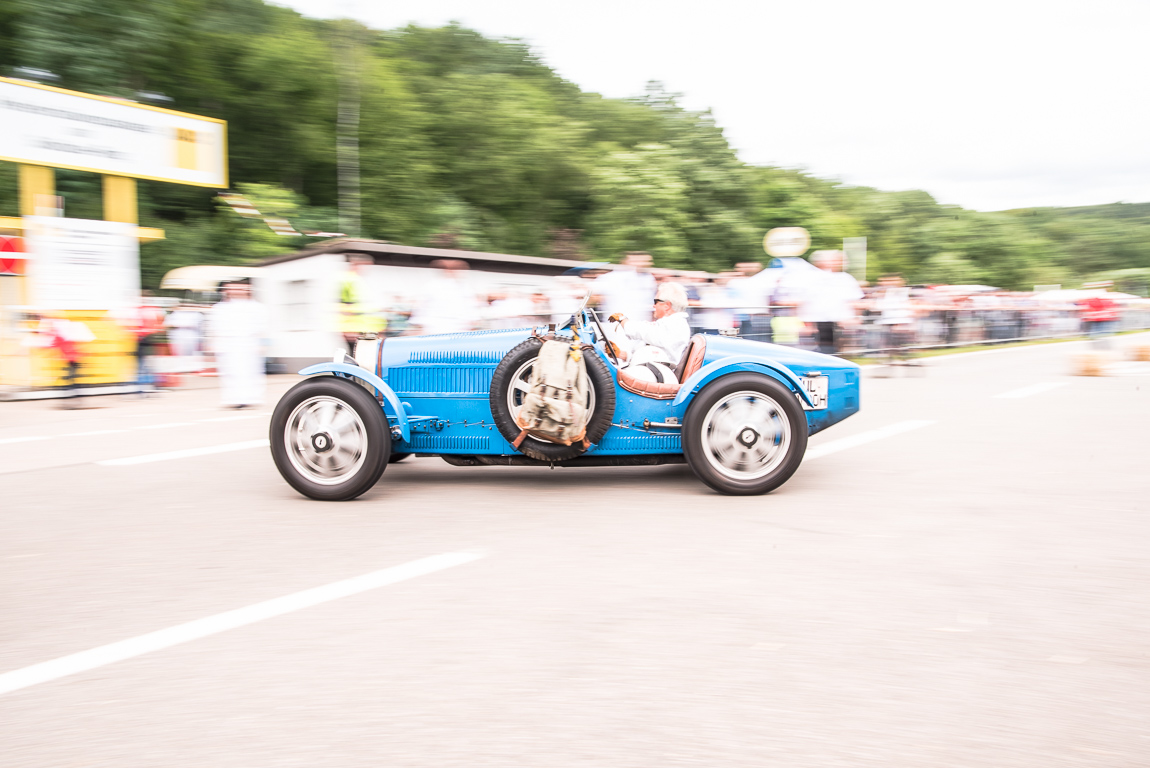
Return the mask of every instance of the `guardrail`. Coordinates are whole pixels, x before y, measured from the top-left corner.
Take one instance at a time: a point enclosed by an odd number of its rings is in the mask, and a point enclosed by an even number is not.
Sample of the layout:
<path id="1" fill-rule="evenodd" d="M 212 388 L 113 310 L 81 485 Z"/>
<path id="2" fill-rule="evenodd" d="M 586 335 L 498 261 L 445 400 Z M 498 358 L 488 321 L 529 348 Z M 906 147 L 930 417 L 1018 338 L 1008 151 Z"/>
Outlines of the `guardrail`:
<path id="1" fill-rule="evenodd" d="M 851 357 L 863 357 L 977 346 L 987 346 L 1034 341 L 1073 339 L 1092 335 L 1077 312 L 1044 308 L 1022 309 L 1001 309 L 956 308 L 944 310 L 929 310 L 908 324 L 896 326 L 899 342 L 891 343 L 892 326 L 878 324 L 879 316 L 860 316 L 850 323 L 841 325 L 837 355 Z M 776 341 L 769 323 L 774 311 L 791 312 L 793 307 L 735 307 L 732 311 L 740 325 L 727 335 L 766 341 Z M 1119 319 L 1106 329 L 1107 334 L 1150 329 L 1150 307 L 1121 308 Z M 808 324 L 797 346 L 811 348 L 816 347 Z M 940 317 L 945 312 L 950 316 Z"/>

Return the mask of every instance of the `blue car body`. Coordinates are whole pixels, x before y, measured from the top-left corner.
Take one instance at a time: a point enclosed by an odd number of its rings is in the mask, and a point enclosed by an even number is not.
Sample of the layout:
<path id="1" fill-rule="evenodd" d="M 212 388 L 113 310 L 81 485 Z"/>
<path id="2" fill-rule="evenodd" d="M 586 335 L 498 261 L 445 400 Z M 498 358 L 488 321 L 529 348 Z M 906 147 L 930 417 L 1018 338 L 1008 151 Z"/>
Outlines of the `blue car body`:
<path id="1" fill-rule="evenodd" d="M 392 451 L 398 453 L 469 456 L 512 456 L 518 453 L 494 424 L 490 401 L 492 377 L 501 360 L 512 348 L 544 329 L 521 328 L 426 336 L 388 338 L 381 346 L 374 371 L 344 363 L 324 363 L 301 370 L 301 375 L 333 375 L 358 379 L 380 399 L 392 432 Z M 587 449 L 586 457 L 662 456 L 684 453 L 677 424 L 681 425 L 694 397 L 707 385 L 733 373 L 748 371 L 772 377 L 792 391 L 807 408 L 812 405 L 799 380 L 803 376 L 828 376 L 827 408 L 805 411 L 808 433 L 815 434 L 859 411 L 860 368 L 852 362 L 814 352 L 738 338 L 708 335 L 702 366 L 685 380 L 674 399 L 655 399 L 633 393 L 619 386 L 618 370 L 604 350 L 603 342 L 592 334 L 591 342 L 606 363 L 615 383 L 616 402 L 612 425 L 601 440 Z"/>

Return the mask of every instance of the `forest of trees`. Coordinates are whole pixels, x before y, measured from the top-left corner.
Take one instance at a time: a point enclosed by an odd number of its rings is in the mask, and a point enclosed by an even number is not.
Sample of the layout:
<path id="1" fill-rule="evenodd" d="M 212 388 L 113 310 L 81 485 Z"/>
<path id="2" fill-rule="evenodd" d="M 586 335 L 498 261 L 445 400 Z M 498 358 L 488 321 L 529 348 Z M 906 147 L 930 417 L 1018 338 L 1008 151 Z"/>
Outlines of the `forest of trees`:
<path id="1" fill-rule="evenodd" d="M 803 226 L 811 230 L 814 248 L 838 248 L 843 237 L 868 237 L 868 278 L 895 271 L 913 281 L 987 283 L 1010 288 L 1108 278 L 1143 294 L 1150 283 L 1150 204 L 1116 204 L 1070 209 L 1045 208 L 988 213 L 941 205 L 924 191 L 881 191 L 814 177 L 799 170 L 753 166 L 740 161 L 710 114 L 688 111 L 656 83 L 634 99 L 606 99 L 562 79 L 522 42 L 492 40 L 459 26 L 376 31 L 348 21 L 320 21 L 256 0 L 0 0 L 0 73 L 26 66 L 53 72 L 61 87 L 134 99 L 142 92 L 163 93 L 171 108 L 228 120 L 231 184 L 263 210 L 279 214 L 302 228 L 341 232 L 337 162 L 337 116 L 341 93 L 359 103 L 360 236 L 414 245 L 437 245 L 523 254 L 616 260 L 627 250 L 649 250 L 657 265 L 718 271 L 744 260 L 763 260 L 762 235 L 773 226 Z M 154 286 L 168 269 L 187 264 L 246 261 L 299 248 L 306 238 L 286 238 L 232 213 L 210 190 L 141 181 L 141 224 L 166 229 L 168 239 L 141 247 L 145 286 Z M 100 218 L 100 181 L 95 174 L 58 171 L 58 187 L 69 216 Z M 15 215 L 15 166 L 0 162 L 0 215 Z"/>

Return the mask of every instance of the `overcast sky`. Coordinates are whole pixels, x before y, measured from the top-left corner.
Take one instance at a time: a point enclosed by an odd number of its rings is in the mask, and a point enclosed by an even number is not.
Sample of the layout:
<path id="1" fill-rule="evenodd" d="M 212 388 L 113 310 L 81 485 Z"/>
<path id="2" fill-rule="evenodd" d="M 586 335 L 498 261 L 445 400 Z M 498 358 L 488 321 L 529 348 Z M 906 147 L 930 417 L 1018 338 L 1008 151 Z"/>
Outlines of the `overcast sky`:
<path id="1" fill-rule="evenodd" d="M 711 109 L 744 161 L 807 169 L 817 175 L 884 189 L 926 189 L 941 202 L 983 210 L 1033 206 L 1150 201 L 1150 102 L 1146 95 L 1146 49 L 1150 26 L 1150 3 L 1109 0 L 933 3 L 922 0 L 753 0 L 571 1 L 527 0 L 279 0 L 311 17 L 350 16 L 381 30 L 415 24 L 434 27 L 455 20 L 490 37 L 522 38 L 561 76 L 590 91 L 617 98 L 642 94 L 646 81 L 660 80 L 691 109 Z"/>

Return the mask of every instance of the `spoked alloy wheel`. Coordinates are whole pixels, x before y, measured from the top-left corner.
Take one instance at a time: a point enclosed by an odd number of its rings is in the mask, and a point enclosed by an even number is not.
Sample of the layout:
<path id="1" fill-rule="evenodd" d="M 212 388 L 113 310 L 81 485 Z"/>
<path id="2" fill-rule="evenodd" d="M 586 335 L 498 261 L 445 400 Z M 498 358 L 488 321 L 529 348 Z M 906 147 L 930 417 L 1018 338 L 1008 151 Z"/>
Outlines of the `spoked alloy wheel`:
<path id="1" fill-rule="evenodd" d="M 687 414 L 684 427 L 684 449 L 691 467 L 698 477 L 713 488 L 723 493 L 744 495 L 765 493 L 776 488 L 788 479 L 798 467 L 806 448 L 807 428 L 805 416 L 794 394 L 775 380 L 760 374 L 742 373 L 723 377 L 706 388 L 696 397 Z"/>
<path id="2" fill-rule="evenodd" d="M 309 398 L 296 407 L 289 417 L 284 435 L 288 456 L 296 470 L 312 482 L 322 485 L 335 485 L 351 479 L 362 467 L 366 457 L 368 440 L 364 423 L 357 413 L 343 401 L 326 395 Z"/>
<path id="3" fill-rule="evenodd" d="M 377 482 L 390 457 L 390 436 L 386 419 L 378 403 L 362 386 L 333 377 L 322 377 L 302 382 L 284 395 L 273 414 L 270 432 L 270 441 L 275 464 L 287 482 L 304 495 L 321 500 L 345 500 L 357 497 Z"/>
<path id="4" fill-rule="evenodd" d="M 745 481 L 758 480 L 776 469 L 785 458 L 792 439 L 790 425 L 780 405 L 772 398 L 760 392 L 742 390 L 725 396 L 712 406 L 705 416 L 701 429 L 706 458 L 717 471 L 733 478 Z"/>

